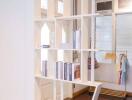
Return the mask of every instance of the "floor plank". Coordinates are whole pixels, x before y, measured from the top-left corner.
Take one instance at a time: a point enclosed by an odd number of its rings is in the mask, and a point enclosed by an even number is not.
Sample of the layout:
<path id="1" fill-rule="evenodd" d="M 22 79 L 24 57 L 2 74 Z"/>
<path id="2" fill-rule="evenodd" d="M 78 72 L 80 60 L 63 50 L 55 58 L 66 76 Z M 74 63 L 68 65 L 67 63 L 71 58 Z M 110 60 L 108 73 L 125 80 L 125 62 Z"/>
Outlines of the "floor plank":
<path id="1" fill-rule="evenodd" d="M 100 95 L 99 98 L 99 100 L 132 100 L 132 97 L 128 97 L 124 99 L 122 98 L 113 97 L 104 95 Z M 85 93 L 71 100 L 91 100 L 92 96 L 92 95 L 87 94 L 89 93 Z M 69 100 L 71 99 L 66 99 Z"/>

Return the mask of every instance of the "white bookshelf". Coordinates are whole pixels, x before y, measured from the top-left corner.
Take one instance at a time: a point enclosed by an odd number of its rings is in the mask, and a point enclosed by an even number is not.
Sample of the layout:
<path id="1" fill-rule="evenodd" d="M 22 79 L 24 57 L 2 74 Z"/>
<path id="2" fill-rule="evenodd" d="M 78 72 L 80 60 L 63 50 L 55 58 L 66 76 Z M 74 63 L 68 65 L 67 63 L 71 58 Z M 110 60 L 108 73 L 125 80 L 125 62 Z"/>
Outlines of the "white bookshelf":
<path id="1" fill-rule="evenodd" d="M 102 83 L 98 82 L 95 81 L 95 75 L 94 77 L 95 72 L 94 65 L 95 52 L 104 51 L 106 51 L 99 48 L 96 48 L 95 42 L 96 24 L 96 19 L 97 17 L 110 16 L 112 17 L 112 36 L 114 40 L 112 44 L 112 50 L 116 50 L 116 36 L 115 29 L 116 15 L 125 14 L 131 14 L 132 12 L 122 12 L 117 9 L 117 4 L 118 6 L 117 0 L 113 1 L 113 8 L 111 12 L 107 12 L 99 13 L 95 12 L 96 6 L 95 2 L 97 1 L 95 0 L 76 0 L 78 1 L 76 14 L 73 14 L 73 9 L 75 10 L 73 7 L 73 0 L 48 0 L 47 4 L 48 8 L 46 9 L 42 9 L 41 6 L 41 0 L 35 0 L 35 5 L 34 9 L 35 13 L 34 22 L 35 44 L 35 67 L 36 89 L 36 100 L 63 100 L 63 99 L 68 97 L 72 97 L 73 90 L 72 88 L 72 84 L 77 84 L 96 87 L 96 89 L 92 100 L 97 100 Z M 76 51 L 80 53 L 80 57 L 79 61 L 80 65 L 80 80 L 72 81 L 64 80 L 60 79 L 56 79 L 55 74 L 56 76 L 55 69 L 55 65 L 57 61 L 69 62 L 73 63 L 73 52 Z M 48 34 L 49 34 L 48 38 L 48 42 L 50 46 L 51 47 L 45 48 L 43 48 L 42 43 L 42 37 L 41 30 L 44 24 L 47 25 L 48 29 L 49 29 Z M 73 33 L 76 27 L 80 32 L 80 47 L 76 48 L 73 47 Z M 46 77 L 41 74 L 41 64 L 42 56 L 46 56 L 44 59 L 48 61 L 48 68 L 49 72 L 47 76 Z M 50 94 L 49 98 L 43 97 L 44 88 L 42 84 L 46 84 L 48 83 L 51 88 L 51 92 L 49 91 L 45 91 L 50 93 Z M 58 13 L 58 1 L 60 1 L 63 5 L 63 13 Z M 88 71 L 88 65 L 87 60 L 89 56 L 90 54 L 91 60 L 91 69 L 92 70 Z M 46 50 L 48 52 L 46 55 L 42 55 L 42 50 Z M 47 30 L 46 32 L 45 29 L 43 33 L 47 34 Z M 43 38 L 47 39 L 46 35 L 44 35 Z M 63 51 L 63 55 L 62 55 L 59 51 Z M 54 34 L 54 36 L 51 36 L 51 33 Z M 75 22 L 76 24 L 73 23 Z"/>
<path id="2" fill-rule="evenodd" d="M 35 49 L 36 55 L 35 59 L 36 65 L 35 76 L 37 85 L 36 92 L 36 100 L 45 100 L 42 93 L 44 88 L 39 84 L 46 84 L 46 82 L 49 82 L 53 87 L 51 94 L 51 98 L 46 100 L 62 100 L 65 98 L 70 97 L 72 97 L 73 92 L 72 85 L 72 84 L 76 84 L 90 86 L 95 86 L 98 90 L 96 90 L 92 100 L 97 100 L 98 94 L 101 87 L 101 83 L 99 82 L 95 82 L 94 80 L 94 76 L 91 75 L 91 80 L 88 80 L 87 61 L 88 53 L 96 51 L 94 48 L 91 48 L 87 45 L 89 45 L 89 38 L 88 40 L 89 35 L 92 31 L 93 28 L 90 27 L 92 22 L 92 17 L 97 14 L 93 13 L 92 12 L 92 7 L 90 7 L 92 3 L 92 1 L 84 0 L 78 0 L 79 3 L 77 5 L 78 9 L 76 15 L 73 15 L 73 8 L 72 10 L 73 5 L 72 0 L 59 0 L 64 2 L 64 10 L 63 14 L 58 14 L 57 11 L 57 0 L 48 0 L 48 6 L 50 5 L 47 10 L 43 9 L 44 10 L 40 9 L 41 1 L 39 0 L 35 0 L 35 11 L 35 16 L 34 20 L 35 26 Z M 72 81 L 56 79 L 54 70 L 55 70 L 53 67 L 56 61 L 60 61 L 61 60 L 65 62 L 73 62 L 73 52 L 75 51 L 79 52 L 80 56 L 80 61 L 79 59 L 80 67 L 80 80 Z M 42 37 L 41 32 L 42 26 L 45 24 L 49 25 L 48 26 L 49 30 L 53 30 L 51 31 L 54 32 L 54 43 L 51 47 L 47 48 L 42 48 L 41 43 Z M 48 70 L 50 70 L 47 76 L 46 77 L 41 74 L 41 67 L 42 51 L 44 50 L 48 51 L 47 55 L 42 55 L 44 56 L 48 56 L 43 59 L 47 59 L 49 62 L 48 66 Z M 73 26 L 74 22 L 76 22 L 77 28 L 81 31 L 80 38 L 80 47 L 74 48 L 73 47 L 73 30 L 75 30 Z M 59 54 L 58 51 L 63 51 L 63 56 L 59 58 L 58 59 Z M 66 38 L 64 41 L 64 34 Z M 63 45 L 62 42 L 66 42 Z M 94 65 L 94 61 L 92 65 L 93 67 Z M 65 32 L 62 32 L 62 28 L 63 30 Z M 43 15 L 41 14 L 45 14 L 45 16 Z M 50 37 L 49 35 L 49 39 L 50 41 Z M 88 29 L 86 28 L 89 27 Z M 57 88 L 60 87 L 59 89 Z"/>

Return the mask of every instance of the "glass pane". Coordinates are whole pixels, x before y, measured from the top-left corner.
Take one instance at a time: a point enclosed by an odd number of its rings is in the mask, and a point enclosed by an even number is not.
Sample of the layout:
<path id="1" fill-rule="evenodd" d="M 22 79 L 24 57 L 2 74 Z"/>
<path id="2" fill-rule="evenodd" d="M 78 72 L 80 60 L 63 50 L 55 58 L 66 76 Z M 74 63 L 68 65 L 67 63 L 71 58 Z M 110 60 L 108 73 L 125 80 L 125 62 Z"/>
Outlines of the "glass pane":
<path id="1" fill-rule="evenodd" d="M 96 40 L 95 43 L 96 49 L 103 50 L 112 50 L 112 41 L 113 43 L 112 38 L 112 16 L 102 16 L 104 17 L 99 16 L 101 17 L 96 17 L 96 37 L 95 35 Z M 106 62 L 106 60 L 104 58 L 104 52 L 97 52 L 96 55 L 97 60 L 100 62 Z M 108 60 L 107 64 L 109 62 Z"/>
<path id="2" fill-rule="evenodd" d="M 127 50 L 128 58 L 129 62 L 132 63 L 132 51 L 131 53 L 132 49 L 132 19 L 131 21 L 132 17 L 132 14 L 127 14 L 123 15 L 118 15 L 117 18 L 117 24 L 116 22 L 117 27 L 116 25 L 117 29 L 116 32 L 117 36 L 115 37 L 117 37 L 117 41 L 116 46 L 117 44 L 117 50 L 122 50 L 120 51 L 125 50 Z"/>

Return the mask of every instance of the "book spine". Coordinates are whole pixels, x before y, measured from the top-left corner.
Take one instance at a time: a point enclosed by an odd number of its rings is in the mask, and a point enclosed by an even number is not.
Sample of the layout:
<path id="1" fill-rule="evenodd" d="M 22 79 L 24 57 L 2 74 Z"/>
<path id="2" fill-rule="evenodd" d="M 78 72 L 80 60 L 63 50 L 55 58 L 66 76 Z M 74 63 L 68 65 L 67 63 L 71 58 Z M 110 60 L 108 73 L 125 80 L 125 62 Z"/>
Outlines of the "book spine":
<path id="1" fill-rule="evenodd" d="M 56 79 L 58 79 L 58 62 L 56 62 Z"/>
<path id="2" fill-rule="evenodd" d="M 74 79 L 74 69 L 75 71 L 74 66 L 76 65 L 72 64 L 72 82 Z"/>
<path id="3" fill-rule="evenodd" d="M 59 79 L 64 79 L 64 63 L 60 61 L 58 62 L 56 62 L 56 78 Z"/>
<path id="4" fill-rule="evenodd" d="M 60 79 L 62 79 L 63 81 L 64 77 L 64 63 L 62 62 L 60 62 Z"/>
<path id="5" fill-rule="evenodd" d="M 72 63 L 70 63 L 69 66 L 69 81 L 72 81 Z"/>
<path id="6" fill-rule="evenodd" d="M 69 79 L 67 77 L 67 63 L 64 63 L 64 80 L 65 80 Z"/>
<path id="7" fill-rule="evenodd" d="M 76 32 L 73 32 L 73 49 L 77 48 L 76 47 Z"/>
<path id="8" fill-rule="evenodd" d="M 70 71 L 69 67 L 70 67 L 68 63 L 66 63 L 67 69 L 67 80 L 70 80 L 70 76 L 69 78 L 70 74 L 69 76 Z"/>
<path id="9" fill-rule="evenodd" d="M 75 45 L 76 49 L 80 49 L 81 45 L 81 34 L 80 30 L 78 30 L 74 33 L 76 33 L 76 38 L 75 36 L 76 40 L 75 41 L 76 45 L 76 47 Z"/>
<path id="10" fill-rule="evenodd" d="M 78 63 L 74 65 L 74 79 L 80 79 L 80 63 L 79 65 Z"/>
<path id="11" fill-rule="evenodd" d="M 41 70 L 42 76 L 47 76 L 47 61 L 42 61 L 42 65 Z"/>

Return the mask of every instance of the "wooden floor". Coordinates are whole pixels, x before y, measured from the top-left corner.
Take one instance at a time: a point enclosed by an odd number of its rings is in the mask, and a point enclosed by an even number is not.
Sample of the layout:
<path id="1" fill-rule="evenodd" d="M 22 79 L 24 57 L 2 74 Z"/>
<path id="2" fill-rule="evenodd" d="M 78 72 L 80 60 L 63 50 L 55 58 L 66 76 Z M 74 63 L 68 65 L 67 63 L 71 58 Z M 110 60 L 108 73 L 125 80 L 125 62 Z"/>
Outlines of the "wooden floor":
<path id="1" fill-rule="evenodd" d="M 128 97 L 124 99 L 122 98 L 111 97 L 111 96 L 100 95 L 99 98 L 99 100 L 132 100 L 132 97 Z M 71 100 L 91 100 L 92 95 L 87 94 L 89 93 L 85 93 L 81 95 Z M 67 98 L 67 100 L 68 100 L 68 99 Z M 70 99 L 69 98 L 69 100 L 70 100 Z"/>

